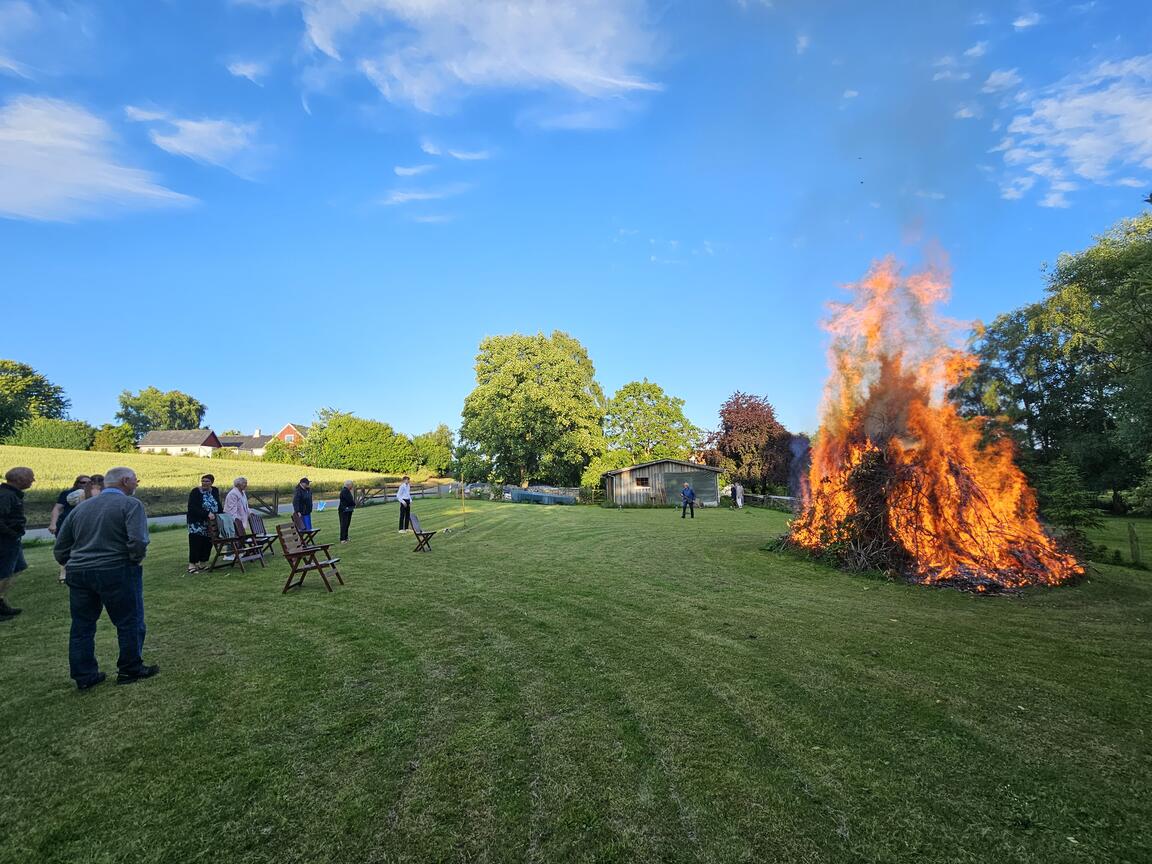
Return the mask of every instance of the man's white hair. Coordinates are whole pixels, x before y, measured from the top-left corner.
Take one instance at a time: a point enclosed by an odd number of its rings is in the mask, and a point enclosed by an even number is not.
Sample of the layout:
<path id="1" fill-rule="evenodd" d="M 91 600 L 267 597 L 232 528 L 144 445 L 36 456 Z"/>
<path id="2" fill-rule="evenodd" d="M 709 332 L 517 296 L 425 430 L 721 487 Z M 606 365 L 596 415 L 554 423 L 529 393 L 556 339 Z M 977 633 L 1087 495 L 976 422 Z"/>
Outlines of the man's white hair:
<path id="1" fill-rule="evenodd" d="M 343 486 L 347 488 L 352 488 L 354 485 L 354 480 L 348 479 L 343 482 Z"/>
<path id="2" fill-rule="evenodd" d="M 241 484 L 247 483 L 247 478 L 242 476 L 234 478 L 233 485 L 238 488 Z"/>
<path id="3" fill-rule="evenodd" d="M 119 486 L 122 481 L 129 477 L 135 477 L 135 471 L 129 467 L 120 466 L 109 469 L 104 475 L 105 483 L 105 487 L 110 487 Z"/>

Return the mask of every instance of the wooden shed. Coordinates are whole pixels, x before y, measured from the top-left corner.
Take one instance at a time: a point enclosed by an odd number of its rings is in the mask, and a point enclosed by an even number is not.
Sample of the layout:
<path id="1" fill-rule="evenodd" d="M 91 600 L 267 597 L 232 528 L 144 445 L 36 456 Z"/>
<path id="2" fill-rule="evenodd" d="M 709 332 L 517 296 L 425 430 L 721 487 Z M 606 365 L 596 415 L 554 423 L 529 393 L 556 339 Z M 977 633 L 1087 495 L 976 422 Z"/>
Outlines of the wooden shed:
<path id="1" fill-rule="evenodd" d="M 719 476 L 724 469 L 680 460 L 662 459 L 604 473 L 603 477 L 605 481 L 606 501 L 622 506 L 637 505 L 665 505 L 678 506 L 681 500 L 680 490 L 685 482 L 689 482 L 696 494 L 698 506 L 714 507 L 719 505 Z"/>

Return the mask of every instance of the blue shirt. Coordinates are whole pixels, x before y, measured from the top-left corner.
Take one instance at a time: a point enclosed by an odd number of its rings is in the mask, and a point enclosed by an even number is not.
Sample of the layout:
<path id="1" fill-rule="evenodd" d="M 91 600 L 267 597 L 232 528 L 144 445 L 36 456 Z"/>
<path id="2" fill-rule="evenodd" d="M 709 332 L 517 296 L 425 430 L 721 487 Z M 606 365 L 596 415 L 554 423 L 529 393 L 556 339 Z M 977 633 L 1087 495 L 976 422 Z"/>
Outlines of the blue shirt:
<path id="1" fill-rule="evenodd" d="M 690 487 L 686 487 L 681 489 L 682 499 L 684 502 L 695 501 L 696 497 L 694 490 Z"/>

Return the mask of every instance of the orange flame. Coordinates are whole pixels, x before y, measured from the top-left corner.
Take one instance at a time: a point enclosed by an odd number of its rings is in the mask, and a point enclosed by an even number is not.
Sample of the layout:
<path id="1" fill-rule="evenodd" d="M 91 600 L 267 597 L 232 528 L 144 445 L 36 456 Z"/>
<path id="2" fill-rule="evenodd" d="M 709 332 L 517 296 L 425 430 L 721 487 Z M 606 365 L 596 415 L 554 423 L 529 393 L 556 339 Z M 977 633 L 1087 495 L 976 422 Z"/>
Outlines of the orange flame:
<path id="1" fill-rule="evenodd" d="M 1035 497 L 1016 464 L 1011 443 L 1004 439 L 982 443 L 983 419 L 965 420 L 946 399 L 946 392 L 974 367 L 975 357 L 947 346 L 949 322 L 934 315 L 932 307 L 948 298 L 948 277 L 941 267 L 904 277 L 894 259 L 875 264 L 863 281 L 850 287 L 852 302 L 832 305 L 826 327 L 832 334 L 829 381 L 802 512 L 791 526 L 790 541 L 807 550 L 837 549 L 850 567 L 871 568 L 882 562 L 923 583 L 959 585 L 981 591 L 1065 582 L 1083 571 L 1074 558 L 1058 549 L 1037 520 Z"/>

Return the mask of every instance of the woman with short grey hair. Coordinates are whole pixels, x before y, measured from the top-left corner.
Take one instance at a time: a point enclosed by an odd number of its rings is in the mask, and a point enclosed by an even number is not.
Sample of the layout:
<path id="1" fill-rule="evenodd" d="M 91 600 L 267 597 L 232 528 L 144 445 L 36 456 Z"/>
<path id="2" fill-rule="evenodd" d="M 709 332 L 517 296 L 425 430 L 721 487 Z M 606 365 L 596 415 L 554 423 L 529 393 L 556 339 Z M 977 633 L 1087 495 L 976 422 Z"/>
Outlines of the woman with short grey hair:
<path id="1" fill-rule="evenodd" d="M 244 532 L 249 532 L 249 519 L 251 512 L 246 493 L 247 481 L 246 477 L 236 477 L 233 483 L 233 488 L 227 493 L 224 504 L 224 512 L 241 522 Z"/>
<path id="2" fill-rule="evenodd" d="M 351 520 L 356 504 L 354 493 L 354 481 L 350 479 L 344 481 L 340 494 L 338 512 L 340 528 L 340 543 L 349 543 L 348 535 Z"/>

